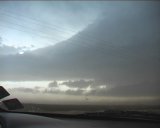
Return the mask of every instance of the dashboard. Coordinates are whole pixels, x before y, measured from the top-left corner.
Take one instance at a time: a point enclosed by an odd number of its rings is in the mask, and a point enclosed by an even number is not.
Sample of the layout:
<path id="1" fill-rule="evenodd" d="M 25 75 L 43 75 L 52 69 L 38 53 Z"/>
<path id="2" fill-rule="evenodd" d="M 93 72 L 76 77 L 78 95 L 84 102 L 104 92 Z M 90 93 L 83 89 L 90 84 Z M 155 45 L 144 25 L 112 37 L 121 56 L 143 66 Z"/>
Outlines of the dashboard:
<path id="1" fill-rule="evenodd" d="M 12 113 L 0 112 L 0 124 L 3 126 L 0 126 L 0 128 L 160 128 L 160 123 L 143 122 L 131 121 L 121 121 L 103 120 L 98 120 L 84 119 L 80 119 L 60 118 L 52 118 L 41 116 L 26 114 L 16 113 Z"/>

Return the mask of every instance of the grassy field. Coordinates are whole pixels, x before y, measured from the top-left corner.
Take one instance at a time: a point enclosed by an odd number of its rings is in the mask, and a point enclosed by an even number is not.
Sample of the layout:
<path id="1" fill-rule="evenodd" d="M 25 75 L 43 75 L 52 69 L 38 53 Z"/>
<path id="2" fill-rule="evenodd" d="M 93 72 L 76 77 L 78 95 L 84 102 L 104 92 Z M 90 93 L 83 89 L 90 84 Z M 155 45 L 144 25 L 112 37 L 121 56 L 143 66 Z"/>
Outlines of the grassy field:
<path id="1" fill-rule="evenodd" d="M 78 113 L 91 112 L 95 112 L 112 111 L 137 111 L 153 113 L 160 113 L 160 106 L 146 105 L 135 106 L 131 105 L 57 105 L 41 104 L 24 104 L 24 109 L 19 111 L 32 112 L 36 112 L 53 113 L 67 113 L 71 114 Z"/>

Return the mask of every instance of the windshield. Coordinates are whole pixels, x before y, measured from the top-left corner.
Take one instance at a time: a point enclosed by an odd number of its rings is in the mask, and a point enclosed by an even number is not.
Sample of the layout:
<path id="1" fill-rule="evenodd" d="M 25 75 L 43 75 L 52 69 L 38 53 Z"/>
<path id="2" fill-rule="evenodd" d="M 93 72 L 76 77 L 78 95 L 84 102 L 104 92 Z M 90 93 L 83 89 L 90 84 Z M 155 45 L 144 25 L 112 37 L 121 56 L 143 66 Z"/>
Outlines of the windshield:
<path id="1" fill-rule="evenodd" d="M 142 1 L 74 1 L 0 1 L 0 85 L 6 88 L 11 95 L 6 98 L 13 97 L 17 98 L 25 105 L 24 109 L 19 111 L 34 112 L 57 113 L 78 113 L 98 111 L 103 112 L 107 110 L 119 110 L 128 111 L 128 110 L 159 113 L 160 89 L 160 42 L 160 2 Z"/>

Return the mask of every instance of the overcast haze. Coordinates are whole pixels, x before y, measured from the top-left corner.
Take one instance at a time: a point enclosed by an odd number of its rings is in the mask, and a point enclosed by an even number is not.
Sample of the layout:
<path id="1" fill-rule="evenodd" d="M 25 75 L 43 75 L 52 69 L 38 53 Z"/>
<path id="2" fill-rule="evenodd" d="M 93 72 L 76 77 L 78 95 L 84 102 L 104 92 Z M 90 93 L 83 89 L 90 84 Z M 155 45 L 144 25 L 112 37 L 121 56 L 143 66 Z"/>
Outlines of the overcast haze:
<path id="1" fill-rule="evenodd" d="M 0 34 L 0 79 L 3 84 L 7 81 L 35 81 L 38 83 L 32 87 L 23 86 L 22 84 L 14 87 L 8 86 L 11 92 L 31 93 L 33 95 L 37 95 L 42 96 L 42 94 L 48 96 L 54 95 L 62 97 L 62 102 L 64 97 L 62 96 L 67 96 L 72 102 L 74 101 L 89 102 L 87 97 L 90 97 L 90 100 L 97 103 L 105 101 L 115 101 L 122 97 L 124 101 L 129 98 L 138 102 L 142 100 L 151 101 L 148 103 L 159 101 L 160 93 L 160 66 L 160 42 L 160 3 L 158 2 L 100 2 L 90 2 L 86 1 L 82 2 L 52 2 L 48 1 L 46 2 L 40 1 L 38 2 L 7 2 L 0 2 L 0 14 L 1 18 L 0 25 L 1 29 Z M 45 85 L 37 85 L 41 81 L 46 81 Z M 17 8 L 16 4 L 22 5 Z M 16 16 L 19 20 L 12 18 Z"/>

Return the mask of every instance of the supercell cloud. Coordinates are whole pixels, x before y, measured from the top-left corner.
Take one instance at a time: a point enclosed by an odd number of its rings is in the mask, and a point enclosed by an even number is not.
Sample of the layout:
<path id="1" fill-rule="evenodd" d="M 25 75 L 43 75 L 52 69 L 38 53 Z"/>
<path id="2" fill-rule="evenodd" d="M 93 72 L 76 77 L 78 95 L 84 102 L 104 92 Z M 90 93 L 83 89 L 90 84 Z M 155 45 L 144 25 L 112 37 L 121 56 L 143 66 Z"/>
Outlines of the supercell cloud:
<path id="1" fill-rule="evenodd" d="M 155 2 L 146 2 L 136 3 L 133 2 L 125 4 L 119 3 L 120 4 L 113 3 L 109 6 L 103 7 L 103 11 L 92 24 L 87 25 L 85 28 L 68 39 L 60 42 L 55 45 L 39 49 L 19 55 L 20 54 L 4 56 L 4 55 L 0 53 L 0 80 L 4 81 L 8 80 L 13 81 L 18 81 L 29 80 L 33 81 L 46 80 L 51 80 L 55 79 L 57 80 L 80 79 L 94 79 L 101 82 L 94 85 L 92 81 L 76 81 L 72 82 L 70 81 L 62 83 L 70 88 L 76 87 L 78 90 L 67 90 L 65 93 L 73 95 L 79 95 L 84 94 L 83 88 L 91 87 L 92 89 L 86 93 L 90 95 L 117 96 L 159 96 L 160 87 L 159 86 L 160 82 L 159 78 L 160 74 L 160 43 L 159 45 L 160 37 L 159 35 L 160 31 L 160 8 L 159 10 L 160 4 Z M 54 82 L 49 84 L 48 88 L 62 86 L 55 82 Z M 111 88 L 100 88 L 101 85 L 112 86 Z M 71 22 L 80 24 L 81 20 L 75 21 L 72 18 Z M 85 6 L 81 11 L 85 13 L 86 9 Z M 24 91 L 33 91 L 22 88 L 20 89 Z M 94 10 L 93 13 L 89 12 L 89 14 L 94 15 Z M 68 17 L 72 17 L 71 13 Z"/>

